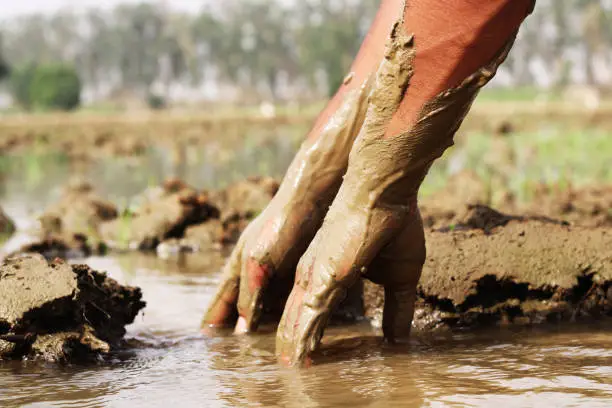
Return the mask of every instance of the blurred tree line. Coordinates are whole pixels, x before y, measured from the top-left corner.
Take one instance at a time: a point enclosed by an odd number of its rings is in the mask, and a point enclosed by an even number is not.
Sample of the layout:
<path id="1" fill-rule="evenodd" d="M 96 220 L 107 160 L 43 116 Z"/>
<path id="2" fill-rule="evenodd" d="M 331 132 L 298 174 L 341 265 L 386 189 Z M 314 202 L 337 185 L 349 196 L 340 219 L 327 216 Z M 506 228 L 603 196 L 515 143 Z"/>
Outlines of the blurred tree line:
<path id="1" fill-rule="evenodd" d="M 61 66 L 73 67 L 83 86 L 95 100 L 126 92 L 158 100 L 176 86 L 195 89 L 215 85 L 223 96 L 230 89 L 238 100 L 254 99 L 275 101 L 320 98 L 333 92 L 342 80 L 378 7 L 379 0 L 304 0 L 292 2 L 273 0 L 223 0 L 202 8 L 198 14 L 190 14 L 170 8 L 164 3 L 123 4 L 113 9 L 94 9 L 84 12 L 63 11 L 50 15 L 29 15 L 6 22 L 1 29 L 0 75 L 8 75 L 11 69 L 21 72 L 29 67 L 51 64 L 57 72 Z M 604 86 L 609 81 L 601 67 L 612 67 L 612 0 L 538 0 L 536 11 L 524 27 L 513 51 L 503 69 L 508 84 L 525 86 L 538 85 L 542 73 L 546 74 L 545 85 L 563 87 L 579 77 L 589 85 Z"/>

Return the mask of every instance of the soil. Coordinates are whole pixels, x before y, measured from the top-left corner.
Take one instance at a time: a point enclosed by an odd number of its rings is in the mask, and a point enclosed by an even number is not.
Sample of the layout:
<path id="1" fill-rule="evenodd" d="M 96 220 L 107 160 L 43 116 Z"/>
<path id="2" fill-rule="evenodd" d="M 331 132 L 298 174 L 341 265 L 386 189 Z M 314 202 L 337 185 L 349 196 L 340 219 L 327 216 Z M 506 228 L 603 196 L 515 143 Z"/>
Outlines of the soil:
<path id="1" fill-rule="evenodd" d="M 66 247 L 83 251 L 87 255 L 93 253 L 103 252 L 104 246 L 100 234 L 100 224 L 116 219 L 118 215 L 117 207 L 112 203 L 96 195 L 92 185 L 81 179 L 72 179 L 65 189 L 60 200 L 46 209 L 39 219 L 41 226 L 39 236 L 41 244 L 48 242 L 63 242 Z"/>
<path id="2" fill-rule="evenodd" d="M 79 178 L 73 178 L 64 189 L 60 200 L 47 208 L 38 218 L 39 225 L 31 231 L 22 231 L 23 236 L 18 239 L 17 246 L 8 245 L 9 256 L 21 253 L 40 253 L 49 260 L 59 257 L 64 259 L 85 257 L 94 254 L 103 254 L 107 250 L 100 234 L 100 226 L 105 222 L 116 219 L 118 215 L 117 207 L 112 203 L 98 196 L 94 191 L 94 186 Z M 3 252 L 0 256 L 5 257 Z"/>
<path id="3" fill-rule="evenodd" d="M 59 257 L 64 259 L 85 257 L 94 254 L 104 254 L 108 248 L 116 250 L 156 250 L 161 258 L 168 258 L 181 253 L 219 249 L 235 243 L 250 221 L 265 208 L 278 189 L 278 182 L 271 178 L 254 177 L 233 184 L 223 190 L 210 194 L 204 191 L 199 191 L 178 179 L 169 179 L 160 186 L 149 188 L 133 201 L 134 206 L 125 210 L 121 217 L 116 206 L 96 195 L 91 184 L 76 178 L 66 187 L 60 200 L 48 208 L 40 217 L 40 228 L 21 242 L 26 242 L 14 254 L 35 252 L 43 255 L 48 259 Z"/>
<path id="4" fill-rule="evenodd" d="M 159 195 L 150 199 L 134 212 L 130 212 L 115 220 L 102 224 L 101 229 L 101 235 L 106 245 L 114 249 L 153 250 L 164 240 L 175 238 L 182 238 L 188 227 L 219 217 L 219 210 L 210 200 L 206 193 L 201 193 L 179 182 L 167 182 Z"/>
<path id="5" fill-rule="evenodd" d="M 445 188 L 421 200 L 419 204 L 425 227 L 438 229 L 461 223 L 465 216 L 466 206 L 475 205 L 488 205 L 492 200 L 497 203 L 496 208 L 502 211 L 521 214 L 526 217 L 548 217 L 566 222 L 572 225 L 598 227 L 612 227 L 612 185 L 606 184 L 591 186 L 562 188 L 548 185 L 535 186 L 532 198 L 526 203 L 517 203 L 511 194 L 502 192 L 493 200 L 484 182 L 474 173 L 470 171 L 463 171 L 451 177 Z"/>
<path id="6" fill-rule="evenodd" d="M 49 262 L 37 254 L 29 254 L 6 259 L 0 267 L 0 360 L 24 358 L 60 362 L 96 360 L 108 354 L 121 345 L 122 338 L 125 334 L 125 326 L 133 322 L 136 316 L 145 305 L 139 288 L 122 286 L 102 273 L 92 270 L 85 265 L 70 265 L 60 260 Z"/>
<path id="7" fill-rule="evenodd" d="M 546 214 L 552 217 L 564 220 L 572 224 L 577 225 L 597 227 L 612 227 L 612 185 L 601 184 L 601 185 L 583 187 L 581 188 L 557 189 L 545 186 L 536 189 L 533 201 L 522 210 L 529 214 Z"/>
<path id="8" fill-rule="evenodd" d="M 464 211 L 466 205 L 485 204 L 488 202 L 488 198 L 486 186 L 480 178 L 473 172 L 465 170 L 450 177 L 445 188 L 421 201 L 419 206 L 425 227 L 437 228 L 444 227 L 457 223 L 457 217 L 461 216 L 460 212 Z"/>
<path id="9" fill-rule="evenodd" d="M 252 177 L 229 186 L 225 189 L 214 193 L 210 195 L 210 200 L 219 211 L 219 218 L 211 218 L 202 223 L 190 226 L 185 231 L 183 236 L 167 239 L 157 246 L 157 252 L 160 257 L 166 259 L 179 254 L 217 249 L 236 243 L 242 232 L 253 218 L 259 214 L 268 204 L 278 189 L 279 184 L 276 180 L 266 177 Z"/>
<path id="10" fill-rule="evenodd" d="M 263 210 L 278 190 L 279 184 L 277 180 L 269 177 L 251 177 L 241 181 L 237 182 L 214 194 L 212 198 L 222 211 L 221 218 L 227 219 L 237 214 L 240 218 L 253 218 Z"/>
<path id="11" fill-rule="evenodd" d="M 571 321 L 577 319 L 612 315 L 612 230 L 604 227 L 571 226 L 566 223 L 542 218 L 514 217 L 490 211 L 480 205 L 471 209 L 470 222 L 462 224 L 461 228 L 430 230 L 426 232 L 428 255 L 418 289 L 418 308 L 413 325 L 418 328 L 427 329 L 446 327 L 474 327 L 511 324 L 532 324 L 544 322 Z M 383 289 L 367 282 L 364 294 L 367 315 L 378 321 L 382 317 Z"/>
<path id="12" fill-rule="evenodd" d="M 61 114 L 18 116 L 3 119 L 0 128 L 3 136 L 0 140 L 0 155 L 29 153 L 34 150 L 43 150 L 47 153 L 59 153 L 76 162 L 96 161 L 104 157 L 134 157 L 142 155 L 155 148 L 161 148 L 169 150 L 201 146 L 213 140 L 218 140 L 220 134 L 232 146 L 243 141 L 245 135 L 274 130 L 283 125 L 300 126 L 307 127 L 312 120 L 310 116 L 291 116 L 281 115 L 270 119 L 257 116 L 240 115 L 232 117 L 210 116 L 154 112 L 126 115 L 120 114 L 65 115 Z"/>

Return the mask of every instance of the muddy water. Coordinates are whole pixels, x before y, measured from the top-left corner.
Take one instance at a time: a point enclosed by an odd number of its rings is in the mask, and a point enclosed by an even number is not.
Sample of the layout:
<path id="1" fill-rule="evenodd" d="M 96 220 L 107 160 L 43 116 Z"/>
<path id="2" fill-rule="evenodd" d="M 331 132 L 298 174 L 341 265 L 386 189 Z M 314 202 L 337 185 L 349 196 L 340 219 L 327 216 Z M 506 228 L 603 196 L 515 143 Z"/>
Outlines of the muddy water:
<path id="1" fill-rule="evenodd" d="M 611 322 L 589 325 L 466 333 L 442 336 L 415 335 L 410 345 L 398 349 L 380 344 L 378 333 L 365 324 L 328 329 L 323 350 L 316 358 L 317 364 L 308 370 L 299 371 L 280 368 L 275 361 L 273 327 L 265 327 L 262 333 L 248 337 L 236 337 L 227 333 L 211 338 L 200 337 L 197 330 L 204 307 L 212 296 L 224 254 L 213 253 L 166 262 L 149 255 L 125 255 L 83 260 L 95 269 L 104 270 L 123 283 L 142 287 L 148 305 L 145 311 L 129 329 L 130 349 L 116 355 L 111 362 L 88 367 L 60 367 L 29 362 L 0 363 L 0 407 L 101 407 L 163 407 L 172 405 L 184 407 L 295 407 L 344 406 L 393 407 L 444 406 L 573 406 L 606 407 L 612 405 L 612 326 Z M 23 226 L 28 224 L 32 211 L 39 211 L 59 194 L 57 188 L 74 169 L 62 160 L 47 158 L 38 164 L 40 170 L 27 170 L 26 162 L 13 162 L 0 190 L 0 205 Z M 115 161 L 112 166 L 87 168 L 82 171 L 96 179 L 101 190 L 118 201 L 127 199 L 150 182 L 127 161 Z M 192 177 L 210 177 L 194 167 L 187 172 Z"/>

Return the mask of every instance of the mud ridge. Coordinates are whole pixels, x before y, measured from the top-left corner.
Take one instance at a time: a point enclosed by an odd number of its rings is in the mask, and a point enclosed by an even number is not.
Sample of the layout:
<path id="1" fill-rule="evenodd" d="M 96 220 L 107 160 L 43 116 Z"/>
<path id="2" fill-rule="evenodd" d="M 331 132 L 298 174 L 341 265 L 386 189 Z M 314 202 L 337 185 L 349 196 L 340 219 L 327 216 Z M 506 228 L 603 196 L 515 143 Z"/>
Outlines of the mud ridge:
<path id="1" fill-rule="evenodd" d="M 609 228 L 571 226 L 566 223 L 548 219 L 510 216 L 480 207 L 476 213 L 472 212 L 472 223 L 467 223 L 459 228 L 443 228 L 426 232 L 428 254 L 418 290 L 418 309 L 413 326 L 422 329 L 476 327 L 515 324 L 535 324 L 612 316 L 612 232 Z M 379 321 L 382 315 L 383 289 L 367 282 L 364 294 L 367 315 Z M 479 220 L 478 213 L 486 216 Z"/>

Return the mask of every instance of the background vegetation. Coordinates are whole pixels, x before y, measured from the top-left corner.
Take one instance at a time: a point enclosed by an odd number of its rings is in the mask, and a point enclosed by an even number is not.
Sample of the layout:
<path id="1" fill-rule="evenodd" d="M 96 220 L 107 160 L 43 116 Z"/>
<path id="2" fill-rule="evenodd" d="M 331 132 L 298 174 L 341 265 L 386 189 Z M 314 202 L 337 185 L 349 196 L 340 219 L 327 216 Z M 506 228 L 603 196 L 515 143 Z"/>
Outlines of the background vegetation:
<path id="1" fill-rule="evenodd" d="M 222 99 L 249 103 L 263 100 L 278 102 L 323 99 L 337 87 L 357 50 L 378 6 L 378 0 L 308 0 L 291 2 L 275 0 L 223 0 L 203 8 L 196 14 L 181 12 L 159 3 L 124 4 L 112 9 L 93 9 L 82 12 L 67 10 L 50 15 L 37 14 L 25 16 L 3 23 L 0 65 L 0 76 L 8 74 L 8 66 L 21 67 L 52 64 L 54 71 L 63 66 L 62 78 L 68 81 L 68 67 L 74 67 L 83 86 L 84 94 L 88 100 L 102 100 L 131 95 L 163 105 L 163 99 L 199 98 Z M 609 87 L 612 64 L 612 2 L 608 0 L 538 0 L 536 10 L 524 27 L 509 60 L 503 67 L 498 83 L 515 86 L 561 88 L 577 81 L 600 88 Z M 54 98 L 75 100 L 65 95 L 53 95 L 45 88 L 44 105 Z M 17 99 L 23 103 L 23 93 L 16 92 Z"/>

